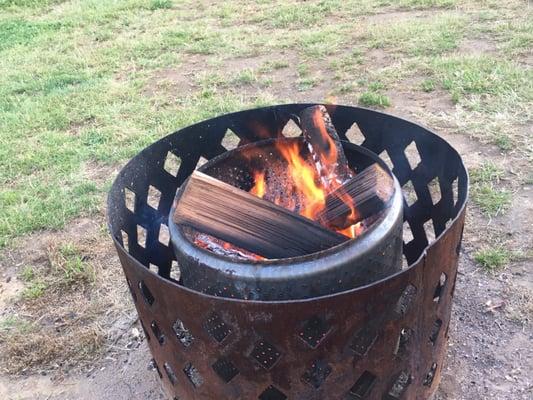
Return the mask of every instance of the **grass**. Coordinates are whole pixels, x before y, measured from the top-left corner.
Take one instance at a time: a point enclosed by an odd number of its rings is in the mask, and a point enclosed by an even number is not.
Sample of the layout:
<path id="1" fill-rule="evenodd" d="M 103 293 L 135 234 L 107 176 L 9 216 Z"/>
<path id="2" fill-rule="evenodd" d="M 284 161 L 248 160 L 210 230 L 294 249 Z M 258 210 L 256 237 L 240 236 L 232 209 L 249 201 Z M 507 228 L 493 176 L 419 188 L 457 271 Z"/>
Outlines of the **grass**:
<path id="1" fill-rule="evenodd" d="M 479 265 L 488 270 L 495 270 L 502 267 L 506 265 L 510 262 L 512 257 L 512 253 L 508 250 L 501 246 L 497 246 L 492 248 L 479 250 L 474 254 L 474 259 Z"/>
<path id="2" fill-rule="evenodd" d="M 385 95 L 374 91 L 368 91 L 361 94 L 358 101 L 359 104 L 366 107 L 375 107 L 384 108 L 390 106 L 390 102 L 389 98 Z"/>
<path id="3" fill-rule="evenodd" d="M 371 46 L 375 48 L 384 48 L 391 49 L 412 56 L 437 56 L 451 51 L 457 48 L 464 34 L 468 21 L 465 17 L 453 15 L 438 15 L 422 20 L 411 20 L 395 22 L 393 20 L 391 24 L 376 24 L 371 31 L 370 42 Z"/>
<path id="4" fill-rule="evenodd" d="M 501 189 L 499 184 L 504 173 L 502 169 L 490 162 L 486 162 L 479 167 L 471 170 L 470 174 L 472 183 L 471 192 L 471 196 L 475 204 L 488 216 L 495 216 L 506 210 L 510 205 L 512 198 L 511 193 L 506 189 Z"/>
<path id="5" fill-rule="evenodd" d="M 169 0 L 152 0 L 150 4 L 150 10 L 167 9 L 171 9 L 173 5 L 173 1 Z"/>

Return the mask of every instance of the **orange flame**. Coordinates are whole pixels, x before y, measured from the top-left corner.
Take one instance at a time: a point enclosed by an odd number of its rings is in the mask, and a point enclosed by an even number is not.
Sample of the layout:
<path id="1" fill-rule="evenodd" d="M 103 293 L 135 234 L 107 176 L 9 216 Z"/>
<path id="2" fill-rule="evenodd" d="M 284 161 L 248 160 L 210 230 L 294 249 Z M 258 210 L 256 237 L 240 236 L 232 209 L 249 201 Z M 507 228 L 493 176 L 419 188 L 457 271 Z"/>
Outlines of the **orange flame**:
<path id="1" fill-rule="evenodd" d="M 315 160 L 315 166 L 300 155 L 300 147 L 298 142 L 289 142 L 281 141 L 276 143 L 277 149 L 286 162 L 290 180 L 283 189 L 285 196 L 282 200 L 280 192 L 276 194 L 270 200 L 315 221 L 319 220 L 320 214 L 325 210 L 327 194 L 342 186 L 342 179 L 336 173 L 339 167 L 338 162 L 338 153 L 336 144 L 328 133 L 321 113 L 318 109 L 313 116 L 314 124 L 320 131 L 323 142 L 320 160 Z M 268 183 L 264 171 L 253 171 L 254 185 L 249 192 L 263 199 L 268 192 Z M 337 194 L 342 201 L 348 205 L 351 211 L 347 217 L 347 221 L 356 221 L 357 210 L 352 198 L 346 192 L 341 190 Z M 336 230 L 340 233 L 353 239 L 361 234 L 364 228 L 361 223 L 353 224 L 349 227 Z M 350 169 L 347 176 L 353 175 Z"/>

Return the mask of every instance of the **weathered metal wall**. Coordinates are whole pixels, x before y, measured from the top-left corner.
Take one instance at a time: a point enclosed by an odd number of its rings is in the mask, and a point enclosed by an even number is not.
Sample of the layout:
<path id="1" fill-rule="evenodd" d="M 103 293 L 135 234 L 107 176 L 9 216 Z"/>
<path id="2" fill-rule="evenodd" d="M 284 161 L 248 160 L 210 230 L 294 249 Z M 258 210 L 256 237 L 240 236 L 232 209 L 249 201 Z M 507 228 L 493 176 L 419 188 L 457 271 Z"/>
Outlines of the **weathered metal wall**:
<path id="1" fill-rule="evenodd" d="M 397 274 L 368 286 L 324 297 L 296 301 L 268 302 L 243 301 L 203 295 L 179 285 L 166 225 L 175 190 L 195 168 L 201 157 L 208 159 L 224 152 L 223 139 L 229 128 L 241 138 L 243 143 L 279 136 L 291 116 L 310 104 L 299 104 L 263 108 L 226 115 L 181 130 L 152 145 L 137 156 L 121 171 L 111 190 L 108 203 L 110 229 L 156 364 L 168 393 L 178 399 L 249 399 L 272 400 L 295 399 L 428 399 L 436 391 L 446 350 L 447 336 L 467 194 L 468 178 L 460 157 L 444 140 L 416 124 L 378 112 L 346 106 L 327 106 L 341 138 L 355 122 L 365 138 L 361 145 L 392 161 L 393 171 L 404 189 L 411 188 L 412 192 L 405 200 L 405 225 L 413 236 L 404 235 L 404 254 L 409 266 Z M 181 159 L 179 167 L 168 162 L 173 154 Z M 438 238 L 428 246 L 431 235 Z M 157 268 L 157 275 L 147 267 Z M 405 156 L 412 150 L 414 157 Z"/>

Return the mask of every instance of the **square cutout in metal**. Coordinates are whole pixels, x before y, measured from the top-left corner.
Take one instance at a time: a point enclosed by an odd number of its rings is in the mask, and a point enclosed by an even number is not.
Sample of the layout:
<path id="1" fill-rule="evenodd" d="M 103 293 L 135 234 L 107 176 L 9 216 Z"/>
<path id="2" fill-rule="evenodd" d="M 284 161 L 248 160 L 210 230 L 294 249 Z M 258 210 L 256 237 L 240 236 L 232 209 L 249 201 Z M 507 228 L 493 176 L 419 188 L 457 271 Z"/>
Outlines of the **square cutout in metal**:
<path id="1" fill-rule="evenodd" d="M 320 387 L 331 373 L 332 369 L 324 360 L 318 360 L 314 361 L 310 368 L 303 373 L 302 380 L 316 389 Z"/>
<path id="2" fill-rule="evenodd" d="M 221 142 L 221 145 L 228 151 L 236 148 L 240 140 L 240 139 L 232 130 L 228 129 L 227 130 Z"/>
<path id="3" fill-rule="evenodd" d="M 168 363 L 164 363 L 164 369 L 166 373 L 168 378 L 174 386 L 177 382 L 177 378 L 174 372 L 171 367 Z"/>
<path id="4" fill-rule="evenodd" d="M 439 335 L 442 325 L 442 320 L 438 319 L 434 322 L 430 336 L 430 342 L 434 345 L 435 345 Z"/>
<path id="5" fill-rule="evenodd" d="M 416 144 L 415 141 L 413 141 L 405 148 L 404 153 L 410 166 L 411 170 L 414 170 L 421 162 L 421 160 L 419 152 Z"/>
<path id="6" fill-rule="evenodd" d="M 158 209 L 161 198 L 161 191 L 151 185 L 149 185 L 147 198 L 147 202 L 149 206 L 156 210 Z"/>
<path id="7" fill-rule="evenodd" d="M 233 378 L 239 374 L 239 370 L 235 366 L 230 360 L 224 357 L 220 357 L 212 366 L 212 367 L 215 372 L 225 383 L 229 383 Z"/>
<path id="8" fill-rule="evenodd" d="M 352 387 L 349 393 L 350 399 L 359 400 L 365 399 L 368 395 L 373 387 L 376 380 L 376 376 L 368 371 L 364 371 Z"/>
<path id="9" fill-rule="evenodd" d="M 283 136 L 288 138 L 293 137 L 298 137 L 302 135 L 302 132 L 300 128 L 295 122 L 292 118 L 286 123 L 282 131 Z"/>
<path id="10" fill-rule="evenodd" d="M 203 378 L 195 367 L 190 363 L 189 363 L 184 367 L 183 371 L 188 379 L 195 388 L 199 387 L 203 384 L 204 380 Z"/>
<path id="11" fill-rule="evenodd" d="M 302 329 L 298 335 L 303 341 L 313 349 L 317 348 L 320 344 L 327 336 L 331 329 L 327 322 L 318 316 L 314 316 L 305 322 Z"/>
<path id="12" fill-rule="evenodd" d="M 271 385 L 260 394 L 258 398 L 260 400 L 286 400 L 287 396 L 282 392 L 273 386 Z"/>
<path id="13" fill-rule="evenodd" d="M 402 293 L 397 302 L 395 309 L 396 314 L 400 316 L 404 316 L 407 312 L 409 308 L 412 303 L 417 292 L 417 290 L 415 286 L 411 284 L 408 284 Z"/>
<path id="14" fill-rule="evenodd" d="M 170 242 L 170 234 L 168 226 L 165 224 L 161 224 L 160 226 L 158 239 L 161 244 L 168 247 Z"/>
<path id="15" fill-rule="evenodd" d="M 140 247 L 145 248 L 146 248 L 147 240 L 147 229 L 140 225 L 137 225 L 137 242 Z"/>
<path id="16" fill-rule="evenodd" d="M 188 347 L 190 346 L 194 339 L 194 338 L 187 328 L 184 326 L 183 322 L 179 319 L 177 319 L 173 325 L 173 329 L 175 333 L 177 338 L 183 346 Z"/>
<path id="17" fill-rule="evenodd" d="M 279 351 L 271 344 L 264 340 L 259 340 L 256 344 L 251 354 L 251 357 L 258 361 L 261 366 L 267 370 L 270 370 L 277 362 L 281 355 Z"/>
<path id="18" fill-rule="evenodd" d="M 155 321 L 152 321 L 151 325 L 151 329 L 154 335 L 157 339 L 160 345 L 163 345 L 165 341 L 165 337 L 164 335 Z"/>
<path id="19" fill-rule="evenodd" d="M 124 191 L 124 199 L 126 208 L 133 213 L 135 212 L 135 203 L 136 197 L 135 193 L 131 190 L 125 186 Z"/>
<path id="20" fill-rule="evenodd" d="M 204 327 L 210 336 L 214 338 L 219 344 L 232 332 L 231 328 L 227 325 L 217 313 L 212 313 L 207 319 L 204 324 Z"/>
<path id="21" fill-rule="evenodd" d="M 437 367 L 437 363 L 433 363 L 430 368 L 425 378 L 424 377 L 423 385 L 426 386 L 431 386 L 432 382 L 433 382 Z"/>
<path id="22" fill-rule="evenodd" d="M 168 152 L 163 167 L 166 172 L 175 177 L 176 177 L 181 163 L 181 159 L 171 152 Z"/>
<path id="23" fill-rule="evenodd" d="M 399 400 L 402 396 L 412 381 L 412 376 L 404 371 L 402 371 L 398 376 L 393 384 L 384 398 L 384 400 Z"/>
<path id="24" fill-rule="evenodd" d="M 440 302 L 441 297 L 447 280 L 447 276 L 443 271 L 440 276 L 439 281 L 436 286 L 433 298 L 433 301 L 437 303 Z"/>
<path id="25" fill-rule="evenodd" d="M 411 339 L 413 332 L 411 329 L 407 328 L 403 328 L 399 333 L 397 343 L 394 352 L 395 355 L 401 356 L 405 354 L 407 347 L 408 344 Z"/>
<path id="26" fill-rule="evenodd" d="M 148 305 L 152 306 L 155 300 L 155 299 L 148 287 L 144 282 L 145 281 L 140 281 L 139 284 L 139 288 L 142 294 L 145 301 Z"/>

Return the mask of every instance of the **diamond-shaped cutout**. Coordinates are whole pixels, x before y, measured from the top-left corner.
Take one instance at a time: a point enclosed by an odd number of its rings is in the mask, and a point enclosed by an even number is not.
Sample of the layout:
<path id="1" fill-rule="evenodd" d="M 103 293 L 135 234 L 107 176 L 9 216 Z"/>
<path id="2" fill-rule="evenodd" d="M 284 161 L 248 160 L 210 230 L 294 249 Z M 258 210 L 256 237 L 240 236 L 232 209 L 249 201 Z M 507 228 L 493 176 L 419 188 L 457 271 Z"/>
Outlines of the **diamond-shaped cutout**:
<path id="1" fill-rule="evenodd" d="M 159 267 L 156 265 L 152 263 L 149 263 L 149 269 L 153 272 L 157 274 L 159 271 Z"/>
<path id="2" fill-rule="evenodd" d="M 430 219 L 423 224 L 424 229 L 428 243 L 428 244 L 432 243 L 435 239 L 435 231 L 433 223 L 434 222 Z"/>
<path id="3" fill-rule="evenodd" d="M 411 339 L 413 332 L 411 329 L 407 328 L 403 328 L 400 332 L 398 336 L 396 347 L 394 351 L 394 355 L 396 355 L 401 356 L 405 354 L 407 347 L 408 344 Z"/>
<path id="4" fill-rule="evenodd" d="M 165 341 L 165 337 L 158 325 L 155 321 L 152 321 L 151 325 L 151 329 L 154 335 L 154 337 L 156 337 L 160 345 L 163 345 Z"/>
<path id="5" fill-rule="evenodd" d="M 443 292 L 447 280 L 447 276 L 443 271 L 440 276 L 439 281 L 436 286 L 433 298 L 433 302 L 438 303 L 439 302 Z"/>
<path id="6" fill-rule="evenodd" d="M 326 338 L 331 329 L 327 322 L 318 316 L 314 316 L 306 321 L 303 326 L 302 330 L 299 332 L 298 336 L 313 349 L 317 348 L 322 341 Z"/>
<path id="7" fill-rule="evenodd" d="M 428 187 L 429 192 L 432 200 L 432 204 L 435 205 L 441 200 L 442 196 L 440 188 L 439 179 L 440 178 L 436 177 L 431 181 L 429 182 Z"/>
<path id="8" fill-rule="evenodd" d="M 221 142 L 222 146 L 227 150 L 231 150 L 237 147 L 238 144 L 240 139 L 239 138 L 234 132 L 229 129 L 226 132 L 224 137 Z"/>
<path id="9" fill-rule="evenodd" d="M 395 309 L 396 314 L 402 316 L 406 314 L 410 307 L 415 297 L 417 291 L 416 287 L 411 284 L 408 284 L 402 293 L 397 302 Z"/>
<path id="10" fill-rule="evenodd" d="M 374 326 L 374 324 L 369 323 L 358 330 L 351 341 L 350 348 L 355 354 L 361 357 L 366 355 L 375 342 L 378 336 L 377 330 Z"/>
<path id="11" fill-rule="evenodd" d="M 198 168 L 204 165 L 204 164 L 208 162 L 208 161 L 205 157 L 201 156 L 198 161 L 196 168 Z"/>
<path id="12" fill-rule="evenodd" d="M 282 392 L 273 386 L 271 385 L 260 394 L 258 398 L 260 400 L 286 400 L 287 396 Z"/>
<path id="13" fill-rule="evenodd" d="M 400 399 L 412 381 L 412 376 L 404 371 L 402 371 L 398 376 L 393 384 L 384 398 L 384 400 L 396 400 Z"/>
<path id="14" fill-rule="evenodd" d="M 179 319 L 177 319 L 173 325 L 173 329 L 175 333 L 177 338 L 183 346 L 188 347 L 190 346 L 194 339 L 194 338 L 187 328 L 184 326 L 183 322 Z"/>
<path id="15" fill-rule="evenodd" d="M 385 149 L 379 156 L 387 165 L 391 171 L 394 167 L 394 165 L 387 151 Z"/>
<path id="16" fill-rule="evenodd" d="M 175 177 L 177 175 L 181 162 L 180 158 L 171 152 L 168 152 L 166 158 L 165 157 L 165 162 L 163 167 L 166 172 Z"/>
<path id="17" fill-rule="evenodd" d="M 140 289 L 144 299 L 148 305 L 152 306 L 155 300 L 155 299 L 148 287 L 144 282 L 145 281 L 140 281 L 139 284 L 139 289 Z"/>
<path id="18" fill-rule="evenodd" d="M 324 360 L 318 360 L 313 362 L 310 368 L 303 373 L 302 380 L 316 389 L 320 387 L 331 373 L 332 369 Z"/>
<path id="19" fill-rule="evenodd" d="M 414 170 L 418 165 L 421 161 L 418 149 L 417 148 L 416 143 L 413 141 L 405 148 L 404 153 L 412 170 Z"/>
<path id="20" fill-rule="evenodd" d="M 376 380 L 376 376 L 368 371 L 364 371 L 349 391 L 350 399 L 357 400 L 361 400 L 367 398 L 373 387 Z"/>
<path id="21" fill-rule="evenodd" d="M 433 363 L 430 368 L 425 378 L 424 377 L 423 385 L 426 386 L 431 386 L 432 382 L 433 382 L 437 367 L 437 363 Z"/>
<path id="22" fill-rule="evenodd" d="M 130 188 L 125 187 L 124 190 L 124 197 L 125 205 L 128 210 L 132 212 L 135 212 L 135 202 L 136 196 L 134 192 L 129 189 Z"/>
<path id="23" fill-rule="evenodd" d="M 285 126 L 282 131 L 283 136 L 287 137 L 288 138 L 301 136 L 302 132 L 299 126 L 295 123 L 293 119 L 289 119 L 289 120 Z"/>
<path id="24" fill-rule="evenodd" d="M 409 262 L 408 262 L 406 257 L 405 254 L 402 254 L 402 270 L 404 270 L 408 268 L 409 266 Z"/>
<path id="25" fill-rule="evenodd" d="M 168 226 L 165 224 L 161 224 L 160 226 L 158 239 L 161 244 L 168 247 L 170 243 L 170 234 Z"/>
<path id="26" fill-rule="evenodd" d="M 355 144 L 360 145 L 362 144 L 365 139 L 365 138 L 356 122 L 346 131 L 346 136 L 349 141 Z"/>
<path id="27" fill-rule="evenodd" d="M 213 312 L 207 319 L 204 324 L 205 329 L 209 334 L 212 337 L 219 343 L 220 343 L 232 332 L 231 329 L 222 319 L 217 313 Z"/>
<path id="28" fill-rule="evenodd" d="M 409 221 L 405 221 L 403 225 L 403 241 L 406 245 L 407 244 L 414 240 L 414 236 L 413 235 L 412 230 L 408 222 Z"/>
<path id="29" fill-rule="evenodd" d="M 179 282 L 181 278 L 181 272 L 178 264 L 176 260 L 173 260 L 171 266 L 170 274 L 170 278 L 175 281 Z"/>
<path id="30" fill-rule="evenodd" d="M 170 382 L 174 385 L 177 383 L 177 378 L 174 372 L 171 367 L 168 363 L 164 363 L 164 369 Z"/>
<path id="31" fill-rule="evenodd" d="M 229 383 L 234 377 L 238 375 L 239 371 L 235 366 L 228 358 L 222 357 L 217 360 L 212 366 L 212 367 L 215 372 L 225 383 Z"/>
<path id="32" fill-rule="evenodd" d="M 455 178 L 452 183 L 452 190 L 453 202 L 454 206 L 457 204 L 458 200 L 458 178 Z"/>
<path id="33" fill-rule="evenodd" d="M 442 320 L 438 319 L 434 322 L 434 323 L 432 327 L 431 333 L 429 338 L 431 343 L 434 345 L 435 345 L 438 339 L 439 335 L 442 325 Z"/>
<path id="34" fill-rule="evenodd" d="M 402 190 L 404 199 L 408 207 L 410 207 L 416 202 L 418 198 L 413 184 L 410 180 L 403 185 Z"/>
<path id="35" fill-rule="evenodd" d="M 140 225 L 137 225 L 137 241 L 139 246 L 143 248 L 146 248 L 146 244 L 147 232 L 146 228 Z"/>
<path id="36" fill-rule="evenodd" d="M 158 189 L 151 185 L 149 185 L 148 192 L 147 201 L 148 205 L 154 209 L 158 209 L 161 198 L 161 193 Z"/>
<path id="37" fill-rule="evenodd" d="M 125 231 L 121 230 L 121 232 L 122 244 L 125 250 L 129 253 L 129 237 L 127 233 Z"/>
<path id="38" fill-rule="evenodd" d="M 276 363 L 280 357 L 280 352 L 271 344 L 264 340 L 259 340 L 256 344 L 250 356 L 255 359 L 261 366 L 267 370 L 270 370 Z"/>
<path id="39" fill-rule="evenodd" d="M 204 380 L 197 369 L 190 363 L 189 363 L 184 367 L 183 371 L 188 379 L 195 388 L 197 388 L 201 386 L 204 382 Z"/>

